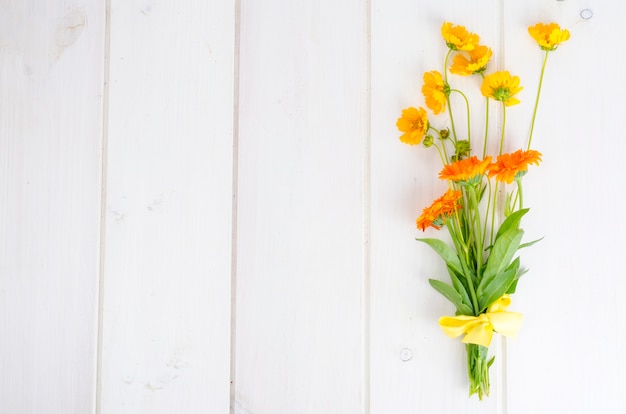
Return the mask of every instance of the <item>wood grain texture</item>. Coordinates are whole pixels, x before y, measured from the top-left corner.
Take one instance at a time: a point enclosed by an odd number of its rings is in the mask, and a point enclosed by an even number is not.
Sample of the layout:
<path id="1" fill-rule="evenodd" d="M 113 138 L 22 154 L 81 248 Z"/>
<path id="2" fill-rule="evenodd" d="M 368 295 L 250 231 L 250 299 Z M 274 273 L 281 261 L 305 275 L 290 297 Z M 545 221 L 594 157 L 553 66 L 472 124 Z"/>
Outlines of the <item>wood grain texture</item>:
<path id="1" fill-rule="evenodd" d="M 100 212 L 102 98 L 104 58 L 104 9 L 100 1 L 43 1 L 1 2 L 0 7 L 0 378 L 0 412 L 27 414 L 50 413 L 93 413 L 95 399 Z"/>
<path id="2" fill-rule="evenodd" d="M 623 74 L 624 56 L 606 43 L 619 36 L 626 7 L 620 3 L 607 3 L 576 0 L 565 2 L 530 1 L 526 5 L 508 3 L 505 9 L 507 38 L 507 65 L 516 69 L 525 86 L 524 101 L 534 101 L 542 53 L 527 35 L 526 27 L 539 21 L 554 21 L 570 30 L 572 38 L 549 56 L 532 146 L 543 153 L 543 166 L 527 174 L 525 188 L 527 203 L 532 209 L 525 225 L 529 239 L 544 236 L 543 241 L 523 253 L 524 263 L 529 269 L 516 296 L 516 308 L 525 314 L 524 324 L 518 339 L 509 342 L 509 414 L 535 412 L 596 412 L 617 413 L 626 412 L 623 375 L 626 368 L 626 318 L 626 305 L 619 294 L 625 287 L 622 269 L 623 250 L 626 245 L 626 220 L 619 207 L 626 198 L 626 189 L 618 170 L 626 145 L 622 137 L 626 122 L 619 100 L 626 88 L 626 80 Z M 527 134 L 530 105 L 512 127 L 516 133 Z M 593 16 L 587 20 L 581 17 L 582 10 L 589 10 Z"/>
<path id="3" fill-rule="evenodd" d="M 431 2 L 424 0 L 219 1 L 111 0 L 107 52 L 104 3 L 93 0 L 0 2 L 0 413 L 152 414 L 193 413 L 282 414 L 490 413 L 494 414 L 626 412 L 622 378 L 626 368 L 626 306 L 617 293 L 624 289 L 620 261 L 626 241 L 626 220 L 619 209 L 626 195 L 618 170 L 624 149 L 621 93 L 626 90 L 622 54 L 613 49 L 626 6 L 577 0 L 508 2 L 501 0 Z M 495 51 L 488 70 L 507 69 L 522 79 L 521 105 L 507 109 L 507 151 L 526 143 L 542 55 L 526 28 L 537 21 L 556 21 L 571 31 L 572 39 L 549 57 L 533 142 L 545 161 L 525 177 L 525 203 L 532 209 L 523 224 L 528 240 L 544 236 L 542 242 L 521 252 L 522 264 L 530 269 L 520 283 L 511 309 L 525 314 L 519 337 L 493 344 L 492 397 L 485 402 L 467 398 L 464 346 L 445 337 L 435 321 L 454 309 L 427 284 L 427 278 L 447 279 L 440 258 L 414 238 L 442 234 L 417 232 L 415 221 L 421 210 L 446 189 L 435 177 L 440 165 L 433 150 L 401 144 L 395 122 L 404 107 L 424 105 L 420 91 L 424 71 L 443 70 L 445 46 L 439 32 L 443 20 L 467 26 Z M 100 359 L 97 355 L 99 258 L 103 254 Z M 479 97 L 477 80 L 451 77 L 454 86 Z M 104 238 L 100 233 L 103 189 L 106 193 Z M 492 107 L 492 127 L 502 125 L 501 111 Z M 483 123 L 473 121 L 471 135 L 480 137 Z M 447 123 L 445 117 L 431 117 L 438 127 Z"/>
<path id="4" fill-rule="evenodd" d="M 364 168 L 367 138 L 367 10 L 365 1 L 261 2 L 243 0 L 241 4 L 241 46 L 239 170 L 237 258 L 236 402 L 235 413 L 360 413 L 365 409 L 363 352 L 364 284 Z"/>
<path id="5" fill-rule="evenodd" d="M 100 412 L 108 414 L 129 413 L 223 413 L 228 411 L 230 366 L 230 318 L 233 127 L 234 43 L 235 1 L 187 1 L 181 2 L 111 1 L 106 241 L 103 318 L 101 398 Z"/>
<path id="6" fill-rule="evenodd" d="M 417 242 L 416 237 L 447 237 L 447 232 L 430 229 L 424 233 L 417 230 L 415 223 L 421 211 L 446 190 L 446 184 L 436 178 L 442 164 L 434 148 L 412 147 L 401 142 L 395 123 L 404 108 L 426 106 L 421 91 L 423 72 L 436 70 L 442 73 L 447 48 L 439 30 L 445 20 L 463 26 L 481 36 L 481 43 L 489 45 L 497 56 L 499 47 L 499 1 L 485 1 L 479 11 L 473 3 L 462 1 L 432 2 L 374 1 L 372 11 L 372 230 L 371 257 L 372 268 L 371 339 L 371 412 L 496 413 L 502 407 L 504 390 L 500 387 L 501 356 L 495 340 L 491 351 L 497 358 L 491 370 L 492 397 L 480 403 L 476 397 L 468 400 L 465 347 L 457 340 L 451 340 L 442 333 L 436 321 L 440 316 L 454 314 L 454 309 L 447 300 L 428 285 L 428 278 L 448 281 L 446 269 L 439 257 L 425 245 Z M 482 142 L 484 123 L 475 121 L 482 116 L 484 100 L 479 93 L 480 79 L 449 75 L 450 84 L 466 93 L 473 105 L 477 104 L 472 122 L 472 137 Z M 452 94 L 451 99 L 455 112 L 456 128 L 461 137 L 466 138 L 465 108 L 460 96 Z M 429 119 L 436 128 L 451 127 L 448 115 L 433 116 L 429 111 Z M 497 57 L 491 62 L 490 69 L 498 66 Z"/>

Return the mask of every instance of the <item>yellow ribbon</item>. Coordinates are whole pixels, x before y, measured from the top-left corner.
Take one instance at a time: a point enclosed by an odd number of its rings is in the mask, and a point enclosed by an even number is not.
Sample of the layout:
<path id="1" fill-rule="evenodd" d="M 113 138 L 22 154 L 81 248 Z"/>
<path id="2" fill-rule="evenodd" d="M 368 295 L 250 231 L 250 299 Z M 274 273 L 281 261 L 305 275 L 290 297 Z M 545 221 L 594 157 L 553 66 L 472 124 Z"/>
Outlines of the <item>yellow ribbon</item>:
<path id="1" fill-rule="evenodd" d="M 456 338 L 465 333 L 462 343 L 469 343 L 481 345 L 487 347 L 490 345 L 494 331 L 502 335 L 509 337 L 515 337 L 520 329 L 523 314 L 519 313 L 506 311 L 511 302 L 509 295 L 505 294 L 488 308 L 486 312 L 476 316 L 461 315 L 453 317 L 449 316 L 444 316 L 439 319 L 439 323 L 445 334 L 449 337 Z"/>

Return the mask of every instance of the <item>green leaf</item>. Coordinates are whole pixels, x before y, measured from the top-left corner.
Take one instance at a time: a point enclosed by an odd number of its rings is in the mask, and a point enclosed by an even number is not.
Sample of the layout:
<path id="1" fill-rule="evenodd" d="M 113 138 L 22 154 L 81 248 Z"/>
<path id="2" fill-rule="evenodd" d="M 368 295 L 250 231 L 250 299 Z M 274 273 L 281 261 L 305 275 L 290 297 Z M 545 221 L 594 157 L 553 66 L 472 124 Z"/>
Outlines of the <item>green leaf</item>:
<path id="1" fill-rule="evenodd" d="M 423 242 L 427 244 L 441 256 L 448 266 L 452 267 L 456 272 L 462 274 L 462 267 L 459 259 L 456 253 L 449 245 L 442 241 L 438 239 L 430 238 L 419 238 L 415 240 Z"/>
<path id="2" fill-rule="evenodd" d="M 487 188 L 487 184 L 483 184 L 479 191 L 478 199 L 479 203 L 482 199 L 484 195 L 485 191 Z"/>
<path id="3" fill-rule="evenodd" d="M 445 297 L 452 303 L 453 303 L 459 313 L 464 314 L 472 314 L 470 309 L 463 302 L 461 296 L 453 287 L 445 283 L 438 280 L 432 279 L 428 279 L 431 286 Z"/>
<path id="4" fill-rule="evenodd" d="M 514 259 L 506 270 L 513 270 L 517 273 L 520 266 L 520 258 L 516 256 L 515 261 Z"/>
<path id="5" fill-rule="evenodd" d="M 531 246 L 536 243 L 544 239 L 543 238 L 543 237 L 540 238 L 530 242 L 526 243 L 520 245 L 519 248 L 520 249 Z"/>
<path id="6" fill-rule="evenodd" d="M 451 267 L 447 267 L 452 283 L 452 284 L 455 289 L 460 295 L 464 304 L 465 304 L 470 312 L 469 314 L 474 314 L 472 302 L 467 290 L 466 282 L 463 279 L 463 275 L 460 275 L 454 271 Z"/>
<path id="7" fill-rule="evenodd" d="M 488 258 L 484 273 L 478 287 L 480 289 L 491 282 L 496 276 L 508 268 L 514 255 L 518 249 L 524 232 L 520 229 L 516 228 L 512 228 L 497 238 Z"/>
<path id="8" fill-rule="evenodd" d="M 485 290 L 489 284 L 493 281 L 497 275 L 493 275 L 488 278 L 483 277 L 477 289 L 477 295 L 479 296 L 483 295 Z M 510 264 L 505 271 L 513 271 L 517 275 L 520 264 L 520 258 L 516 257 Z"/>
<path id="9" fill-rule="evenodd" d="M 511 215 L 512 213 L 512 193 L 507 193 L 505 202 L 504 213 L 505 217 L 507 217 Z"/>
<path id="10" fill-rule="evenodd" d="M 516 268 L 516 276 L 514 280 L 506 292 L 507 294 L 511 294 L 515 293 L 518 282 L 521 276 L 525 274 L 527 271 L 527 269 L 520 269 L 518 265 Z M 516 259 L 519 260 L 519 259 L 520 258 Z"/>
<path id="11" fill-rule="evenodd" d="M 519 278 L 516 278 L 511 284 L 507 290 L 506 293 L 509 294 L 514 294 L 516 290 L 517 285 L 519 280 Z"/>
<path id="12" fill-rule="evenodd" d="M 513 228 L 518 229 L 522 218 L 529 210 L 527 207 L 526 209 L 522 209 L 510 214 L 504 221 L 501 225 L 496 235 L 496 240 L 502 235 L 508 231 Z"/>
<path id="13" fill-rule="evenodd" d="M 481 295 L 479 295 L 478 300 L 481 314 L 486 309 L 494 302 L 504 295 L 514 281 L 517 273 L 512 269 L 506 271 L 497 275 L 484 289 Z"/>

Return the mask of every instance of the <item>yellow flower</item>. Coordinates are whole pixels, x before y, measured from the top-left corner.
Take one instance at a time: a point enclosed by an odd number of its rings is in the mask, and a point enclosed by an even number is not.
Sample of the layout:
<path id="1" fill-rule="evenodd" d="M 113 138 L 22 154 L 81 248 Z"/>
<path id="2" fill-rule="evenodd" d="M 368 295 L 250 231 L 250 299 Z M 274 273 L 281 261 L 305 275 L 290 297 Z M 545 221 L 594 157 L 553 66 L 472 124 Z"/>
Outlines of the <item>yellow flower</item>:
<path id="1" fill-rule="evenodd" d="M 548 51 L 552 51 L 556 49 L 560 43 L 567 41 L 570 37 L 570 32 L 566 29 L 561 29 L 559 25 L 555 23 L 544 24 L 542 23 L 537 23 L 537 24 L 528 28 L 528 31 L 531 36 L 538 44 L 542 50 Z"/>
<path id="2" fill-rule="evenodd" d="M 481 92 L 484 96 L 489 97 L 495 100 L 504 102 L 507 107 L 521 102 L 513 96 L 523 89 L 519 84 L 520 80 L 518 76 L 514 76 L 512 77 L 508 71 L 499 71 L 485 77 L 481 86 Z"/>
<path id="3" fill-rule="evenodd" d="M 410 145 L 416 145 L 420 143 L 429 126 L 428 118 L 425 109 L 421 107 L 418 109 L 410 107 L 403 110 L 401 118 L 398 119 L 396 124 L 399 130 L 404 133 L 400 138 L 401 141 Z"/>
<path id="4" fill-rule="evenodd" d="M 470 60 L 462 54 L 456 54 L 454 57 L 453 63 L 450 68 L 450 72 L 457 75 L 466 76 L 484 71 L 492 55 L 491 49 L 485 46 L 479 45 L 469 52 Z"/>
<path id="5" fill-rule="evenodd" d="M 464 26 L 453 26 L 452 23 L 444 22 L 441 31 L 444 40 L 449 48 L 453 50 L 460 50 L 471 51 L 479 44 L 479 36 L 473 33 L 468 32 Z"/>
<path id="6" fill-rule="evenodd" d="M 475 155 L 473 157 L 457 161 L 453 163 L 445 165 L 439 174 L 439 178 L 443 180 L 450 180 L 462 184 L 466 183 L 471 185 L 480 182 L 487 169 L 491 162 L 492 156 L 487 156 L 484 160 L 480 161 Z"/>
<path id="7" fill-rule="evenodd" d="M 510 154 L 503 154 L 498 156 L 496 162 L 490 165 L 488 174 L 490 178 L 496 175 L 496 180 L 510 184 L 517 177 L 526 173 L 528 166 L 532 164 L 537 165 L 541 162 L 541 153 L 537 151 L 533 150 L 524 151 L 521 149 Z"/>
<path id="8" fill-rule="evenodd" d="M 424 83 L 422 87 L 422 92 L 424 96 L 427 107 L 432 110 L 435 115 L 445 111 L 447 95 L 449 92 L 449 87 L 444 82 L 442 75 L 437 71 L 432 71 L 430 72 L 426 72 L 423 77 Z"/>
<path id="9" fill-rule="evenodd" d="M 422 213 L 416 222 L 417 228 L 423 231 L 430 226 L 440 229 L 446 219 L 460 208 L 458 201 L 462 196 L 461 191 L 448 189 L 446 193 L 437 199 L 428 207 L 424 208 Z"/>

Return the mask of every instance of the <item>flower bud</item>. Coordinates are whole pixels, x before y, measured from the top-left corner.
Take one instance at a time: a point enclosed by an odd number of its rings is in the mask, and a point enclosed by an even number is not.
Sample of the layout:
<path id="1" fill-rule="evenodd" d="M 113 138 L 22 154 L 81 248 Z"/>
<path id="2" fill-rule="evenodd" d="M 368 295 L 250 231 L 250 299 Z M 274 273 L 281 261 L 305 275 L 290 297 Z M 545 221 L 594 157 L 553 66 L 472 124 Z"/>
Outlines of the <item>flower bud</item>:
<path id="1" fill-rule="evenodd" d="M 446 128 L 439 131 L 439 136 L 440 134 L 441 139 L 447 139 L 449 136 L 449 129 Z"/>
<path id="2" fill-rule="evenodd" d="M 433 135 L 426 135 L 423 140 L 423 146 L 427 148 L 433 145 L 434 140 L 432 136 Z"/>
<path id="3" fill-rule="evenodd" d="M 469 156 L 471 150 L 469 141 L 467 140 L 461 140 L 456 142 L 455 146 L 455 150 L 456 154 L 459 158 L 463 158 L 464 157 Z"/>

